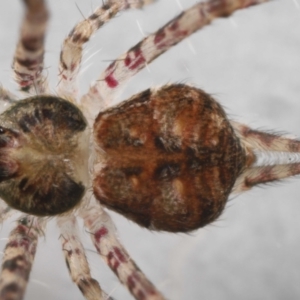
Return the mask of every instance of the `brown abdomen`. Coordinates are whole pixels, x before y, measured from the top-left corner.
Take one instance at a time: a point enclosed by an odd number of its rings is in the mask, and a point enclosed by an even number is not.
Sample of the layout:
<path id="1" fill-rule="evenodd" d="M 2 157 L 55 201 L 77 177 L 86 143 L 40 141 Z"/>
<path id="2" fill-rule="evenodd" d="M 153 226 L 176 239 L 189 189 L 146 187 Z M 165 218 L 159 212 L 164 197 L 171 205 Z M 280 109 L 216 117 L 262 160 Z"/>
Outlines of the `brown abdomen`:
<path id="1" fill-rule="evenodd" d="M 223 210 L 232 187 L 245 164 L 245 154 L 221 106 L 207 94 L 198 89 L 183 85 L 170 85 L 155 91 L 147 90 L 133 97 L 128 101 L 99 114 L 94 125 L 94 137 L 97 151 L 97 161 L 95 166 L 94 191 L 97 199 L 107 207 L 120 213 L 141 225 L 150 229 L 178 232 L 186 232 L 204 226 L 217 218 Z"/>

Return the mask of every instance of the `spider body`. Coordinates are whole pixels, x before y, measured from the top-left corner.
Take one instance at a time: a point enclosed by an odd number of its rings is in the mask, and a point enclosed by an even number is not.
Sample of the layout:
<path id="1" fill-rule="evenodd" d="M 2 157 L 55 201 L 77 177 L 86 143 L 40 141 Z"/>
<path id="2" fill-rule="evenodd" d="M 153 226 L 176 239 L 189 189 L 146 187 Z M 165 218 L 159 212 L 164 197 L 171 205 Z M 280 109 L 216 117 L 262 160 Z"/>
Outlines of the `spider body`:
<path id="1" fill-rule="evenodd" d="M 80 68 L 83 46 L 97 30 L 119 12 L 126 9 L 143 7 L 149 0 L 109 0 L 87 18 L 75 26 L 64 41 L 60 57 L 58 89 L 54 93 L 48 88 L 47 78 L 44 74 L 44 39 L 48 15 L 45 0 L 24 0 L 26 11 L 13 61 L 14 77 L 26 99 L 22 100 L 0 87 L 0 100 L 11 106 L 0 117 L 0 195 L 4 201 L 0 201 L 0 217 L 2 222 L 17 212 L 23 212 L 10 234 L 3 255 L 2 271 L 0 275 L 0 300 L 23 299 L 35 254 L 38 239 L 45 231 L 48 216 L 54 216 L 60 232 L 59 238 L 70 276 L 87 300 L 111 299 L 92 276 L 78 230 L 77 219 L 81 218 L 96 250 L 119 279 L 128 289 L 134 298 L 142 300 L 156 300 L 165 298 L 138 267 L 117 238 L 115 227 L 102 205 L 119 212 L 140 225 L 150 229 L 178 232 L 186 232 L 207 225 L 220 216 L 230 193 L 242 192 L 256 185 L 286 178 L 300 173 L 300 166 L 298 162 L 255 165 L 259 152 L 300 152 L 300 141 L 282 136 L 255 130 L 229 119 L 217 101 L 203 91 L 189 85 L 175 84 L 147 90 L 134 96 L 130 100 L 109 109 L 108 105 L 122 86 L 134 75 L 161 54 L 210 22 L 215 18 L 227 16 L 239 9 L 262 3 L 269 0 L 213 0 L 197 3 L 166 24 L 156 32 L 148 36 L 110 64 L 84 96 L 79 97 L 76 80 Z"/>
<path id="2" fill-rule="evenodd" d="M 100 159 L 95 167 L 94 192 L 98 200 L 106 206 L 122 214 L 141 225 L 150 229 L 178 232 L 190 231 L 206 225 L 216 219 L 222 212 L 229 194 L 238 176 L 245 167 L 246 161 L 246 155 L 223 109 L 214 99 L 204 92 L 198 89 L 182 85 L 170 85 L 157 90 L 148 90 L 136 95 L 128 101 L 99 114 L 94 125 L 94 137 Z"/>
<path id="3" fill-rule="evenodd" d="M 70 102 L 56 97 L 48 96 L 37 96 L 20 101 L 0 115 L 1 136 L 1 172 L 0 195 L 10 206 L 24 212 L 40 216 L 49 216 L 63 213 L 75 207 L 81 200 L 88 185 L 88 157 L 89 131 L 86 120 L 80 110 Z"/>

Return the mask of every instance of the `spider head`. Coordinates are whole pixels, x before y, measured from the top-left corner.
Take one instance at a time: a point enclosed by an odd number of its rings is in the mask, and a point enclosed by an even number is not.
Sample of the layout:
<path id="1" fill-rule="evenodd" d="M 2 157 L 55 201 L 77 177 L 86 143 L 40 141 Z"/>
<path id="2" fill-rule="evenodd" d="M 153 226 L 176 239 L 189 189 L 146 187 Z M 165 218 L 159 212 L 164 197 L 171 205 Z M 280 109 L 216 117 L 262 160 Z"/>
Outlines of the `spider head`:
<path id="1" fill-rule="evenodd" d="M 23 99 L 0 115 L 0 197 L 12 207 L 24 212 L 40 216 L 55 215 L 68 211 L 77 205 L 83 196 L 88 183 L 89 131 L 86 120 L 80 110 L 69 102 L 57 97 L 49 96 L 40 96 Z"/>

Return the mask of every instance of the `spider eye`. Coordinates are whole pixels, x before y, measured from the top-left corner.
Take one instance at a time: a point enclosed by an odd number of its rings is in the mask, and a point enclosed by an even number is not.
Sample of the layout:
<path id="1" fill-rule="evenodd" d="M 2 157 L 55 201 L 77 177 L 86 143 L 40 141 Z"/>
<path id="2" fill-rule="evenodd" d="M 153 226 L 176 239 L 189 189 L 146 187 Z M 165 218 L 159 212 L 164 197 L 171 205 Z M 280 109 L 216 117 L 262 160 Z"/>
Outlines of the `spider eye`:
<path id="1" fill-rule="evenodd" d="M 2 134 L 6 133 L 6 129 L 0 126 L 0 134 Z"/>

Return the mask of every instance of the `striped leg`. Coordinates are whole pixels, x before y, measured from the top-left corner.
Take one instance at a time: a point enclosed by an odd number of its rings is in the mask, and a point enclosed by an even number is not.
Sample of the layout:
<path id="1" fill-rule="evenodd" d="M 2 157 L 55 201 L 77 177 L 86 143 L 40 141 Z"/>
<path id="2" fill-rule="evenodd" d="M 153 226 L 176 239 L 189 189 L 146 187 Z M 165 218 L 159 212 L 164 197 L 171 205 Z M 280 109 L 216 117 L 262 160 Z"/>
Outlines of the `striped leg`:
<path id="1" fill-rule="evenodd" d="M 121 245 L 116 236 L 116 230 L 109 215 L 104 211 L 98 203 L 93 199 L 88 207 L 87 207 L 82 211 L 81 216 L 84 220 L 85 227 L 87 228 L 87 231 L 91 233 L 91 237 L 97 251 L 108 265 L 118 277 L 120 281 L 124 284 L 135 298 L 141 300 L 153 300 L 164 299 L 162 295 L 156 289 L 151 282 L 150 282 L 136 265 L 122 245 Z"/>
<path id="2" fill-rule="evenodd" d="M 16 102 L 17 101 L 17 97 L 12 93 L 5 89 L 1 86 L 0 87 L 0 101 L 7 105 L 10 105 Z"/>
<path id="3" fill-rule="evenodd" d="M 38 94 L 43 93 L 47 90 L 48 85 L 45 78 L 42 74 L 44 65 L 43 61 L 44 55 L 44 40 L 48 17 L 48 12 L 44 0 L 22 0 L 26 6 L 26 14 L 21 27 L 20 37 L 15 52 L 13 64 L 13 69 L 16 81 L 20 87 L 21 90 L 28 93 Z"/>
<path id="4" fill-rule="evenodd" d="M 0 113 L 4 112 L 7 108 L 8 108 L 14 103 L 16 103 L 17 99 L 17 97 L 13 94 L 7 90 L 0 86 Z"/>
<path id="5" fill-rule="evenodd" d="M 295 163 L 293 164 L 282 164 L 270 166 L 266 166 L 254 167 L 248 169 L 241 174 L 238 178 L 233 188 L 232 193 L 240 193 L 250 189 L 256 185 L 261 184 L 267 183 L 283 179 L 300 174 L 300 163 Z"/>
<path id="6" fill-rule="evenodd" d="M 0 275 L 0 300 L 18 300 L 23 299 L 30 273 L 36 250 L 38 240 L 38 236 L 42 234 L 44 226 L 42 220 L 31 216 L 23 216 L 18 222 L 16 227 L 10 234 L 8 242 L 4 251 L 4 255 L 2 265 L 2 271 Z"/>
<path id="7" fill-rule="evenodd" d="M 227 16 L 239 9 L 269 1 L 270 0 L 210 0 L 210 1 L 198 3 L 189 9 L 183 12 L 153 34 L 150 35 L 137 44 L 110 64 L 106 70 L 101 74 L 99 79 L 90 89 L 87 94 L 83 96 L 82 101 L 83 106 L 89 109 L 89 113 L 93 119 L 99 111 L 103 109 L 103 103 L 111 100 L 115 94 L 127 81 L 148 64 L 157 57 L 193 33 L 211 22 L 214 18 Z"/>
<path id="8" fill-rule="evenodd" d="M 78 23 L 70 33 L 63 43 L 63 47 L 60 55 L 59 76 L 59 82 L 58 91 L 59 95 L 68 99 L 71 101 L 76 101 L 77 95 L 76 79 L 79 71 L 82 57 L 82 47 L 99 28 L 115 16 L 120 11 L 132 8 L 140 8 L 152 1 L 148 0 L 108 0 L 103 6 L 98 8 L 86 19 Z"/>
<path id="9" fill-rule="evenodd" d="M 99 284 L 96 280 L 91 277 L 90 270 L 83 246 L 80 240 L 78 233 L 78 227 L 75 216 L 70 215 L 66 215 L 61 217 L 58 217 L 57 222 L 61 232 L 60 238 L 62 245 L 62 249 L 64 253 L 67 266 L 72 280 L 76 283 L 80 290 L 83 294 L 86 299 L 91 300 L 102 300 L 110 299 L 101 289 Z"/>
<path id="10" fill-rule="evenodd" d="M 0 224 L 4 223 L 2 222 L 4 221 L 10 217 L 15 211 L 8 206 L 4 201 L 0 199 Z"/>
<path id="11" fill-rule="evenodd" d="M 267 151 L 275 151 L 282 152 L 299 153 L 300 151 L 300 141 L 295 139 L 287 138 L 274 134 L 256 130 L 254 130 L 246 126 L 246 125 L 235 122 L 231 122 L 231 123 L 239 137 L 246 146 L 254 150 Z"/>
<path id="12" fill-rule="evenodd" d="M 245 148 L 249 153 L 253 153 L 253 151 L 261 151 L 262 153 L 269 154 L 272 152 L 295 153 L 300 153 L 300 141 L 295 139 L 286 138 L 278 135 L 256 130 L 254 130 L 243 124 L 231 121 L 231 123 Z M 249 167 L 238 177 L 233 189 L 233 193 L 239 193 L 247 190 L 256 185 L 270 182 L 286 178 L 300 174 L 300 163 L 293 163 L 283 164 L 279 163 L 271 165 L 257 166 L 252 166 L 255 161 L 254 158 L 250 163 Z"/>

